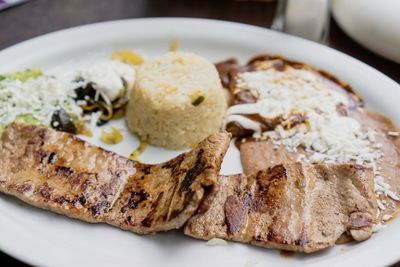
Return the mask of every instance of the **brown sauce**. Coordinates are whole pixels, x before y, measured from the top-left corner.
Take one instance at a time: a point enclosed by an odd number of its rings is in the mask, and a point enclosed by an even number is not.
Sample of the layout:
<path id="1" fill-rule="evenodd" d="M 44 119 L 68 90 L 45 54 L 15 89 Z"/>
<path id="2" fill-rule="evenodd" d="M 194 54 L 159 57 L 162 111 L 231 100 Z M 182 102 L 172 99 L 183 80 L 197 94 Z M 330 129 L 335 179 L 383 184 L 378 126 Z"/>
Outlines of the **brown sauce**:
<path id="1" fill-rule="evenodd" d="M 289 251 L 281 250 L 280 252 L 280 256 L 284 258 L 293 258 L 295 256 L 295 252 L 291 251 Z"/>

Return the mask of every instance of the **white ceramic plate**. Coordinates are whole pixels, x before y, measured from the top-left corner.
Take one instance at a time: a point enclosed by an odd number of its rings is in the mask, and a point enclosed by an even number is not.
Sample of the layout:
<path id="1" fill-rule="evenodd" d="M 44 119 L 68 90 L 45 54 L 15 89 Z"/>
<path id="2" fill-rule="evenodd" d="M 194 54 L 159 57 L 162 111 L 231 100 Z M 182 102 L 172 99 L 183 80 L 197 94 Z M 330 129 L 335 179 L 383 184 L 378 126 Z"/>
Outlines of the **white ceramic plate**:
<path id="1" fill-rule="evenodd" d="M 298 255 L 289 259 L 281 257 L 278 251 L 264 249 L 237 243 L 230 243 L 226 246 L 208 247 L 205 243 L 185 236 L 179 231 L 173 231 L 152 236 L 141 236 L 103 224 L 93 225 L 53 214 L 45 211 L 30 207 L 10 197 L 0 196 L 0 248 L 7 253 L 31 264 L 42 266 L 175 266 L 250 266 L 252 262 L 260 266 L 368 266 L 387 265 L 399 260 L 400 220 L 396 220 L 384 230 L 367 241 L 359 244 L 337 246 L 323 252 L 310 255 Z M 109 57 L 112 51 L 120 49 L 131 49 L 151 56 L 165 52 L 171 40 L 178 38 L 181 44 L 180 49 L 197 53 L 215 61 L 234 56 L 243 61 L 257 54 L 263 53 L 280 54 L 291 59 L 302 61 L 324 69 L 348 82 L 364 97 L 371 107 L 391 117 L 400 125 L 400 116 L 398 104 L 400 97 L 400 86 L 390 79 L 367 65 L 339 52 L 312 42 L 261 28 L 241 24 L 207 20 L 191 19 L 160 19 L 127 20 L 95 24 L 61 31 L 42 36 L 19 44 L 0 52 L 0 72 L 16 70 L 28 67 L 39 67 L 50 73 L 68 72 L 79 65 L 87 64 L 101 58 Z M 145 162 L 157 162 L 165 160 L 179 153 L 150 147 L 140 159 Z M 241 170 L 237 150 L 231 148 L 224 162 L 222 173 L 232 173 Z M 124 155 L 128 154 L 137 144 L 136 138 L 127 136 L 123 144 L 106 147 Z M 123 127 L 124 121 L 114 122 Z M 98 136 L 91 142 L 98 143 Z"/>

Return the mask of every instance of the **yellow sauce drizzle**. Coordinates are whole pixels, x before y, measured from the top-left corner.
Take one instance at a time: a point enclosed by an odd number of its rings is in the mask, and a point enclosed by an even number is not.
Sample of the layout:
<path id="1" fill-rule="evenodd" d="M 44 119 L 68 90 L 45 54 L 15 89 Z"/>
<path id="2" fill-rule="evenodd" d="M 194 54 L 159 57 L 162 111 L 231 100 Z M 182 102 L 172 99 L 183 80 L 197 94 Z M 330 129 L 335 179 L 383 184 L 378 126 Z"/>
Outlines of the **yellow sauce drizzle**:
<path id="1" fill-rule="evenodd" d="M 147 148 L 148 144 L 145 140 L 141 140 L 139 146 L 134 150 L 132 152 L 129 157 L 129 159 L 136 161 L 138 161 L 138 157 L 143 153 L 146 148 Z"/>
<path id="2" fill-rule="evenodd" d="M 177 39 L 173 39 L 175 40 L 172 40 L 168 49 L 169 52 L 176 52 L 178 50 L 179 46 L 179 40 Z"/>
<path id="3" fill-rule="evenodd" d="M 144 61 L 143 57 L 140 55 L 132 51 L 124 50 L 120 50 L 122 51 L 117 51 L 112 54 L 112 60 L 118 60 L 123 62 L 127 64 L 134 65 L 141 65 Z"/>
<path id="4" fill-rule="evenodd" d="M 104 131 L 106 130 L 102 130 L 101 135 L 101 141 L 106 144 L 116 144 L 120 143 L 123 139 L 123 135 L 121 134 L 120 130 L 114 127 L 111 127 L 111 131 L 109 132 Z"/>

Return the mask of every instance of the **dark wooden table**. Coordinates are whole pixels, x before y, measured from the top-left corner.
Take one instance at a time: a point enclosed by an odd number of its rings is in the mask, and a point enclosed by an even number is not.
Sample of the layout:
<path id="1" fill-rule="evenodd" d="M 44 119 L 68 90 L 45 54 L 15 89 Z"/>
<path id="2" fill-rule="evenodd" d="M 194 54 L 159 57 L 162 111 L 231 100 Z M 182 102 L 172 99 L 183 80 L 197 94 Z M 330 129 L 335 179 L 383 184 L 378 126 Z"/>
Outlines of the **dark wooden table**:
<path id="1" fill-rule="evenodd" d="M 129 18 L 150 17 L 171 16 L 209 18 L 241 22 L 266 27 L 270 27 L 275 10 L 276 3 L 272 1 L 214 0 L 176 0 L 170 1 L 160 0 L 59 0 L 33 0 L 25 4 L 0 12 L 0 50 L 22 41 L 42 34 L 61 29 L 95 22 Z M 363 48 L 352 40 L 332 20 L 330 28 L 329 46 L 342 51 L 365 62 L 384 73 L 400 84 L 400 65 L 380 57 Z M 0 252 L 0 266 L 28 266 L 20 262 Z M 400 267 L 400 262 L 394 266 Z"/>

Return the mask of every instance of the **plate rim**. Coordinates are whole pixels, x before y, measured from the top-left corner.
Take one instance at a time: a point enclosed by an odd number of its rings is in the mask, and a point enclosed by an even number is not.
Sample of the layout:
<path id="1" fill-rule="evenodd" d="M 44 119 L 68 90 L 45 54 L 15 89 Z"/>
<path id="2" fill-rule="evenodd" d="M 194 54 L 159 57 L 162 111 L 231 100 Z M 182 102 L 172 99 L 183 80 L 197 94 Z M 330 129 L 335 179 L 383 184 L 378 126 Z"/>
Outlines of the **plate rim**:
<path id="1" fill-rule="evenodd" d="M 31 46 L 36 42 L 45 42 L 53 38 L 67 34 L 73 34 L 74 32 L 85 31 L 90 31 L 98 27 L 102 27 L 104 25 L 111 27 L 115 27 L 119 24 L 141 22 L 146 21 L 150 23 L 161 23 L 165 21 L 180 23 L 184 21 L 191 23 L 207 24 L 212 25 L 212 24 L 225 25 L 231 27 L 235 27 L 246 28 L 260 31 L 271 32 L 278 35 L 285 36 L 285 38 L 301 40 L 304 43 L 309 43 L 306 45 L 317 46 L 331 53 L 335 53 L 355 64 L 363 68 L 363 71 L 372 72 L 387 83 L 400 89 L 400 84 L 381 72 L 358 59 L 353 57 L 333 48 L 329 47 L 298 37 L 275 31 L 265 28 L 242 23 L 221 20 L 196 18 L 176 17 L 149 17 L 147 18 L 137 18 L 117 20 L 113 20 L 93 23 L 72 27 L 51 32 L 31 38 L 5 48 L 0 51 L 0 62 L 7 54 L 11 54 L 20 49 Z M 38 260 L 34 257 L 21 254 L 4 247 L 3 243 L 0 241 L 0 249 L 5 253 L 19 260 L 28 264 L 32 263 L 36 265 L 47 265 L 45 260 Z M 394 263 L 400 260 L 400 256 L 394 256 L 391 258 L 382 259 L 381 263 L 390 264 Z"/>

